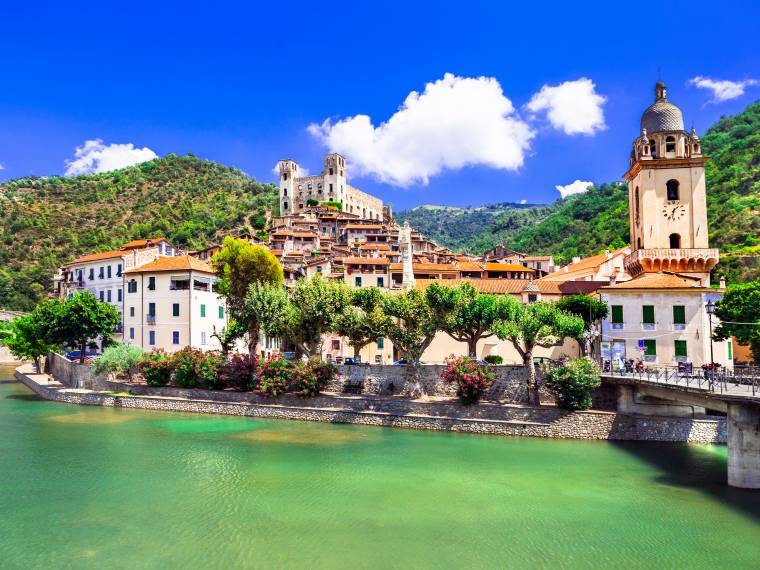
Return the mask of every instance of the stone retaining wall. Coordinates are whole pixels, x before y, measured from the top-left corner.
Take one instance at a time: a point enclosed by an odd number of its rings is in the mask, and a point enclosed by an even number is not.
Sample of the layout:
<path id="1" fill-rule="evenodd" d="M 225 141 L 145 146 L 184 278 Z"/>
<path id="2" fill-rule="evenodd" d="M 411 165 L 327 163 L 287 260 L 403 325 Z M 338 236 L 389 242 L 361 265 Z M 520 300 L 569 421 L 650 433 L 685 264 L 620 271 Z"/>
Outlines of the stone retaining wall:
<path id="1" fill-rule="evenodd" d="M 565 412 L 553 407 L 534 408 L 526 406 L 487 404 L 463 406 L 454 401 L 412 402 L 398 398 L 329 396 L 310 398 L 288 396 L 278 399 L 268 399 L 249 394 L 219 392 L 181 393 L 181 389 L 140 387 L 111 383 L 113 388 L 139 390 L 143 395 L 122 396 L 111 393 L 89 392 L 45 386 L 37 382 L 20 366 L 15 376 L 43 398 L 66 403 L 155 410 L 231 415 L 341 423 L 500 435 L 577 439 L 684 441 L 703 443 L 722 443 L 726 441 L 726 418 L 693 419 L 644 417 L 603 411 Z M 189 396 L 206 396 L 202 400 Z"/>
<path id="2" fill-rule="evenodd" d="M 52 351 L 48 353 L 47 365 L 51 375 L 60 383 L 72 388 L 79 388 L 96 390 L 107 389 L 105 377 L 96 375 L 89 365 L 81 365 L 76 362 L 71 362 L 68 358 Z"/>

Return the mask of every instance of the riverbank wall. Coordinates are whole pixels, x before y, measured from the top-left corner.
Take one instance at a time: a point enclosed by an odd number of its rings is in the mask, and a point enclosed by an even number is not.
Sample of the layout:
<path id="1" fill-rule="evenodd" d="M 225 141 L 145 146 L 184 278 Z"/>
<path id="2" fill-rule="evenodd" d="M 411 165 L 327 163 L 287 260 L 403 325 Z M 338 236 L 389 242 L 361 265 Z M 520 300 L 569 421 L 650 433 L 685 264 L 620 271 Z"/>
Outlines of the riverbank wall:
<path id="1" fill-rule="evenodd" d="M 461 405 L 455 398 L 439 397 L 427 400 L 411 400 L 397 396 L 328 394 L 307 398 L 295 395 L 269 398 L 250 393 L 222 392 L 165 387 L 157 388 L 141 385 L 106 381 L 106 391 L 67 387 L 45 374 L 34 374 L 32 365 L 23 365 L 16 370 L 16 378 L 44 399 L 72 404 L 181 412 L 245 416 L 262 418 L 298 420 L 509 436 L 522 436 L 569 439 L 690 442 L 699 443 L 726 443 L 726 418 L 711 417 L 699 419 L 640 416 L 601 410 L 567 412 L 552 406 L 533 407 L 525 405 L 482 402 L 472 406 Z"/>

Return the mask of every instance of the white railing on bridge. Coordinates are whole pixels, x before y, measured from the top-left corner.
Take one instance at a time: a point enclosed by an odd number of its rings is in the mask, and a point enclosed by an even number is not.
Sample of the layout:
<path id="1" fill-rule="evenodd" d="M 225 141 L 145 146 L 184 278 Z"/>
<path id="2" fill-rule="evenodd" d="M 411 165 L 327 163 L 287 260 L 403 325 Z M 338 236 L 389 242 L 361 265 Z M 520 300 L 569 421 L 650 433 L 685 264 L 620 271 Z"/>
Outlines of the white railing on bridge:
<path id="1" fill-rule="evenodd" d="M 742 396 L 748 397 L 760 396 L 760 367 L 737 366 L 732 369 L 727 368 L 709 369 L 691 369 L 687 367 L 648 367 L 638 370 L 634 367 L 607 366 L 606 362 L 601 374 L 603 377 L 624 379 L 628 380 L 705 390 L 717 395 Z"/>

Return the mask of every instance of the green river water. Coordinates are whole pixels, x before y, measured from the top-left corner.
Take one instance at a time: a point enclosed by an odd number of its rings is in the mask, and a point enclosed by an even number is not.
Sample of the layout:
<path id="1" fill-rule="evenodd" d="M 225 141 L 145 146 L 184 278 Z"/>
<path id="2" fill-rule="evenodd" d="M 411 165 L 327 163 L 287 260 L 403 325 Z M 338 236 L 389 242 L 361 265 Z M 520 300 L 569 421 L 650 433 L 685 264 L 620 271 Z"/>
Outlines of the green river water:
<path id="1" fill-rule="evenodd" d="M 279 421 L 74 406 L 42 401 L 13 379 L 11 367 L 0 367 L 0 568 L 731 568 L 760 568 L 760 493 L 725 487 L 726 447 L 677 444 L 592 442 L 493 437 Z"/>

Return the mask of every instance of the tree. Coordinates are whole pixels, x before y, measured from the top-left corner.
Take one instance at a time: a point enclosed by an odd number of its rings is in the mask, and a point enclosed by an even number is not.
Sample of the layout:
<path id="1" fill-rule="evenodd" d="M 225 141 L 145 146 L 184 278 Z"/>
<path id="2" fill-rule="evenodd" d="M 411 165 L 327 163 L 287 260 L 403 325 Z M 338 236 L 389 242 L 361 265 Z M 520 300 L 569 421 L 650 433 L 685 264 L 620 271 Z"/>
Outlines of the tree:
<path id="1" fill-rule="evenodd" d="M 582 410 L 589 409 L 592 404 L 592 394 L 601 384 L 600 372 L 597 364 L 585 358 L 575 358 L 562 365 L 548 367 L 546 386 L 554 395 L 560 408 L 570 410 Z"/>
<path id="2" fill-rule="evenodd" d="M 440 329 L 439 314 L 430 307 L 424 294 L 416 290 L 410 290 L 406 292 L 386 294 L 381 299 L 377 325 L 384 335 L 390 339 L 406 360 L 406 381 L 408 394 L 413 397 L 419 397 L 424 393 L 420 382 L 419 363 L 421 356 L 433 340 L 436 334 Z"/>
<path id="3" fill-rule="evenodd" d="M 540 404 L 537 382 L 533 360 L 533 353 L 536 347 L 549 347 L 566 337 L 577 338 L 582 334 L 584 324 L 581 318 L 558 309 L 556 305 L 540 301 L 525 305 L 519 304 L 511 306 L 512 312 L 508 319 L 499 322 L 494 325 L 494 330 L 499 338 L 503 340 L 510 340 L 513 345 L 522 358 L 526 376 L 526 384 L 530 403 L 536 405 Z"/>
<path id="4" fill-rule="evenodd" d="M 322 354 L 322 337 L 324 333 L 337 331 L 338 318 L 345 312 L 351 300 L 351 291 L 343 281 L 326 280 L 318 273 L 311 278 L 299 280 L 291 293 L 289 307 L 286 311 L 284 321 L 286 330 L 286 336 L 296 344 L 297 352 L 309 356 Z"/>
<path id="5" fill-rule="evenodd" d="M 234 349 L 236 341 L 247 333 L 245 326 L 232 319 L 228 320 L 228 326 L 220 331 L 214 330 L 211 336 L 217 339 L 220 344 L 222 355 L 226 356 Z"/>
<path id="6" fill-rule="evenodd" d="M 104 350 L 101 356 L 95 359 L 92 366 L 96 374 L 119 373 L 126 374 L 130 382 L 139 366 L 145 358 L 145 351 L 139 347 L 126 345 L 122 343 L 115 343 Z"/>
<path id="7" fill-rule="evenodd" d="M 382 295 L 379 289 L 375 287 L 352 289 L 350 306 L 336 318 L 336 333 L 348 339 L 349 345 L 354 349 L 354 357 L 357 359 L 362 348 L 382 336 L 382 332 L 377 325 L 381 318 L 377 313 Z"/>
<path id="8" fill-rule="evenodd" d="M 281 336 L 287 331 L 290 311 L 287 291 L 283 285 L 264 282 L 254 282 L 249 287 L 240 314 L 249 327 L 249 336 L 253 330 L 256 338 L 257 345 L 259 332 L 262 328 L 268 336 Z M 251 356 L 256 355 L 252 352 Z"/>
<path id="9" fill-rule="evenodd" d="M 86 349 L 89 341 L 100 337 L 104 347 L 111 340 L 116 327 L 121 321 L 121 316 L 113 305 L 99 301 L 91 291 L 81 291 L 76 293 L 70 298 L 62 302 L 51 302 L 51 311 L 52 319 L 47 328 L 45 340 L 51 344 L 76 346 L 80 351 L 80 364 L 84 364 Z"/>
<path id="10" fill-rule="evenodd" d="M 580 295 L 571 295 L 563 298 L 555 304 L 557 308 L 571 314 L 577 315 L 583 319 L 584 323 L 584 328 L 582 336 L 577 339 L 581 347 L 581 355 L 585 355 L 585 348 L 584 341 L 588 339 L 590 348 L 594 349 L 589 334 L 594 324 L 608 316 L 608 306 L 606 302 L 595 298 L 589 295 Z"/>
<path id="11" fill-rule="evenodd" d="M 512 311 L 511 307 L 520 302 L 508 295 L 491 295 L 478 293 L 470 283 L 466 283 L 454 288 L 448 288 L 433 282 L 425 292 L 427 301 L 438 315 L 441 329 L 455 340 L 466 343 L 469 357 L 477 358 L 477 343 L 484 338 L 488 338 L 494 335 L 493 328 L 494 324 L 508 318 Z"/>
<path id="12" fill-rule="evenodd" d="M 34 362 L 37 373 L 41 372 L 41 358 L 56 347 L 44 341 L 46 324 L 40 318 L 41 314 L 35 310 L 31 314 L 20 317 L 11 322 L 7 333 L 1 342 L 19 359 L 30 359 Z"/>
<path id="13" fill-rule="evenodd" d="M 248 328 L 248 351 L 252 356 L 258 352 L 260 321 L 249 319 L 250 313 L 245 312 L 245 299 L 251 285 L 255 283 L 265 283 L 280 285 L 284 281 L 283 270 L 277 259 L 269 250 L 262 246 L 250 244 L 247 240 L 228 236 L 224 239 L 221 250 L 214 255 L 213 264 L 218 277 L 217 291 L 226 298 L 231 317 Z"/>
<path id="14" fill-rule="evenodd" d="M 714 340 L 724 340 L 734 336 L 739 343 L 750 346 L 755 363 L 760 363 L 760 278 L 748 283 L 732 285 L 728 287 L 722 299 L 716 303 L 715 316 L 721 321 L 714 332 Z"/>

